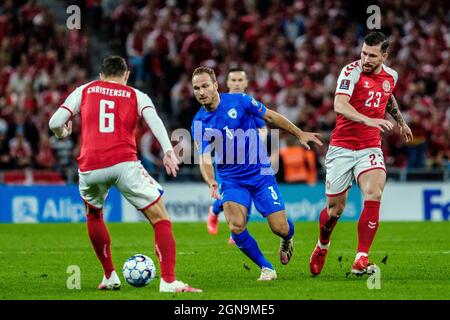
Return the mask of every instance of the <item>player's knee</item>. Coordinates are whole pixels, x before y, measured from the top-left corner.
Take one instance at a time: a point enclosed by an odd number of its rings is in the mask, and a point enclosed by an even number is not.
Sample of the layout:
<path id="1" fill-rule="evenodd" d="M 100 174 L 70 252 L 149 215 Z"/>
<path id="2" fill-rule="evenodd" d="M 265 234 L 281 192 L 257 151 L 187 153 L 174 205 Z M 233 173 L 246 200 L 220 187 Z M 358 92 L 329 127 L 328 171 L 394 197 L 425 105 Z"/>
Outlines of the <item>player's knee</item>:
<path id="1" fill-rule="evenodd" d="M 369 189 L 365 190 L 364 195 L 365 200 L 370 200 L 381 201 L 382 193 L 382 189 L 378 187 L 373 187 L 371 188 L 367 188 Z"/>
<path id="2" fill-rule="evenodd" d="M 238 234 L 242 233 L 246 229 L 246 225 L 245 223 L 231 222 L 229 224 L 229 228 L 231 233 Z"/>
<path id="3" fill-rule="evenodd" d="M 146 209 L 141 211 L 149 221 L 150 223 L 155 224 L 162 220 L 168 220 L 170 219 L 168 214 L 164 206 L 161 202 L 158 201 L 157 203 Z"/>
<path id="4" fill-rule="evenodd" d="M 327 208 L 327 211 L 330 217 L 339 218 L 342 214 L 343 213 L 345 208 L 345 204 L 343 203 L 331 203 L 333 204 L 329 204 Z"/>

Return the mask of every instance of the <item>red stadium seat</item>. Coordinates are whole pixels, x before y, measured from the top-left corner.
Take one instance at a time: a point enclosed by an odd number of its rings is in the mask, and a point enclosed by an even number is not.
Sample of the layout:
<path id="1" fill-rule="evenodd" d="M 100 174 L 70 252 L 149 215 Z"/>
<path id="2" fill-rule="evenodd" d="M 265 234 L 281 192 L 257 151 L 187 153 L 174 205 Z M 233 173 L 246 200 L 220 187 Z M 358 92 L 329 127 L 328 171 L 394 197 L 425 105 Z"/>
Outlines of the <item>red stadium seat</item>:
<path id="1" fill-rule="evenodd" d="M 66 183 L 60 172 L 44 170 L 42 171 L 32 171 L 30 176 L 25 170 L 14 170 L 12 171 L 8 171 L 4 173 L 3 182 L 4 184 L 17 185 L 34 185 L 38 184 L 43 185 L 62 185 Z"/>
<path id="2" fill-rule="evenodd" d="M 33 184 L 58 185 L 66 184 L 60 172 L 54 171 L 50 171 L 44 170 L 46 171 L 33 171 Z"/>
<path id="3" fill-rule="evenodd" d="M 21 170 L 16 170 L 12 171 L 9 171 L 4 173 L 4 177 L 3 179 L 5 184 L 25 184 L 27 178 L 25 172 Z"/>

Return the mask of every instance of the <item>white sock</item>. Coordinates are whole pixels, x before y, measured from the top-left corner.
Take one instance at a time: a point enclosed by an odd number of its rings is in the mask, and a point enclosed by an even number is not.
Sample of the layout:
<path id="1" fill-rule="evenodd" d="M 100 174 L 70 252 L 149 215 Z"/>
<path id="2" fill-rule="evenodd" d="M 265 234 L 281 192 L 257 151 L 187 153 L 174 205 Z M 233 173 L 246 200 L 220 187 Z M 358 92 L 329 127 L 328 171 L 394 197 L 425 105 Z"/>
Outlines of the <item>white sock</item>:
<path id="1" fill-rule="evenodd" d="M 355 261 L 356 260 L 357 260 L 361 257 L 363 256 L 368 257 L 368 254 L 363 252 L 358 252 L 356 255 Z"/>
<path id="2" fill-rule="evenodd" d="M 330 245 L 330 241 L 328 244 L 323 244 L 319 241 L 321 240 L 318 240 L 318 246 L 322 249 L 328 249 Z"/>

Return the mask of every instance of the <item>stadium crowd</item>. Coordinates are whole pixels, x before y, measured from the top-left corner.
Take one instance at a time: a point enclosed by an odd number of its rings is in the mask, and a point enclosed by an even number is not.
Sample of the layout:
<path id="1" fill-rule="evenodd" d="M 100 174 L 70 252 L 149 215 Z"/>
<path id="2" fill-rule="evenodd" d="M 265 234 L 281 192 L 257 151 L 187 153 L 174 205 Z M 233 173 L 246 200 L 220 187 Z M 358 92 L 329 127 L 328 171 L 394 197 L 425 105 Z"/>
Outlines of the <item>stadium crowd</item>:
<path id="1" fill-rule="evenodd" d="M 190 84 L 190 75 L 197 66 L 204 65 L 215 69 L 223 91 L 227 73 L 231 68 L 240 67 L 246 70 L 250 81 L 248 93 L 282 114 L 305 130 L 321 132 L 327 143 L 335 122 L 333 102 L 337 78 L 342 67 L 358 59 L 362 40 L 366 31 L 366 2 L 311 1 L 163 0 L 94 0 L 78 1 L 84 12 L 88 12 L 89 28 L 70 30 L 56 23 L 51 9 L 32 1 L 20 1 L 0 0 L 0 170 L 31 167 L 63 171 L 74 167 L 79 143 L 79 123 L 75 117 L 72 139 L 58 140 L 51 136 L 47 126 L 49 116 L 75 87 L 95 77 L 90 59 L 88 30 L 102 33 L 116 52 L 125 55 L 133 72 L 129 82 L 151 96 L 170 130 L 188 128 L 199 107 L 194 98 Z M 398 130 L 384 134 L 383 148 L 387 166 L 402 168 L 450 168 L 450 4 L 444 0 L 426 1 L 380 0 L 382 30 L 391 37 L 387 64 L 399 72 L 399 80 L 395 91 L 401 110 L 415 137 L 411 144 L 402 143 Z M 143 162 L 152 173 L 161 165 L 158 143 L 143 125 L 137 134 L 138 146 Z M 309 155 L 303 157 L 305 166 L 315 175 L 322 168 L 327 145 L 322 148 L 314 148 L 313 161 Z M 280 151 L 296 146 L 281 135 Z M 307 173 L 299 176 L 298 181 L 314 182 L 316 178 Z M 292 153 L 283 151 L 281 158 Z"/>

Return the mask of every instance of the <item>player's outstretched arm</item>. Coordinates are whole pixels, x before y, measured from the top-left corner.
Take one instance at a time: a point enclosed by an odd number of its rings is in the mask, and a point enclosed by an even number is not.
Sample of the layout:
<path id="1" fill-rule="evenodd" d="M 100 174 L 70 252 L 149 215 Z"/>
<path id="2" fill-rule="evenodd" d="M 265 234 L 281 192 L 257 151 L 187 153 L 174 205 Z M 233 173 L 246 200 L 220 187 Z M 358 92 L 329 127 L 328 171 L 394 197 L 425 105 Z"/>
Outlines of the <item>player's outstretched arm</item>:
<path id="1" fill-rule="evenodd" d="M 311 149 L 307 142 L 312 142 L 316 143 L 320 146 L 324 144 L 319 140 L 320 135 L 319 133 L 307 132 L 303 131 L 282 115 L 272 110 L 268 109 L 262 118 L 268 123 L 277 127 L 285 130 L 293 135 L 298 138 L 300 142 L 307 150 Z"/>
<path id="2" fill-rule="evenodd" d="M 72 121 L 69 120 L 71 116 L 70 112 L 67 109 L 63 108 L 59 108 L 53 115 L 49 121 L 49 127 L 58 139 L 62 139 L 70 135 L 72 131 Z"/>
<path id="3" fill-rule="evenodd" d="M 412 140 L 413 139 L 413 135 L 411 130 L 404 120 L 399 108 L 396 98 L 392 95 L 391 95 L 388 102 L 386 107 L 386 111 L 392 116 L 398 125 L 400 129 L 400 132 L 405 141 L 408 142 Z"/>
<path id="4" fill-rule="evenodd" d="M 393 128 L 393 124 L 388 120 L 372 118 L 366 116 L 360 113 L 349 103 L 350 97 L 346 95 L 340 94 L 335 95 L 334 107 L 334 111 L 340 114 L 348 119 L 356 122 L 363 123 L 368 126 L 377 128 L 383 132 L 386 130 L 390 130 Z"/>
<path id="5" fill-rule="evenodd" d="M 215 198 L 216 199 L 220 199 L 220 197 L 218 189 L 218 184 L 215 178 L 215 174 L 213 164 L 213 160 L 211 154 L 207 153 L 203 153 L 205 154 L 200 155 L 199 164 L 201 173 L 203 178 L 208 185 L 210 189 L 211 197 Z"/>

